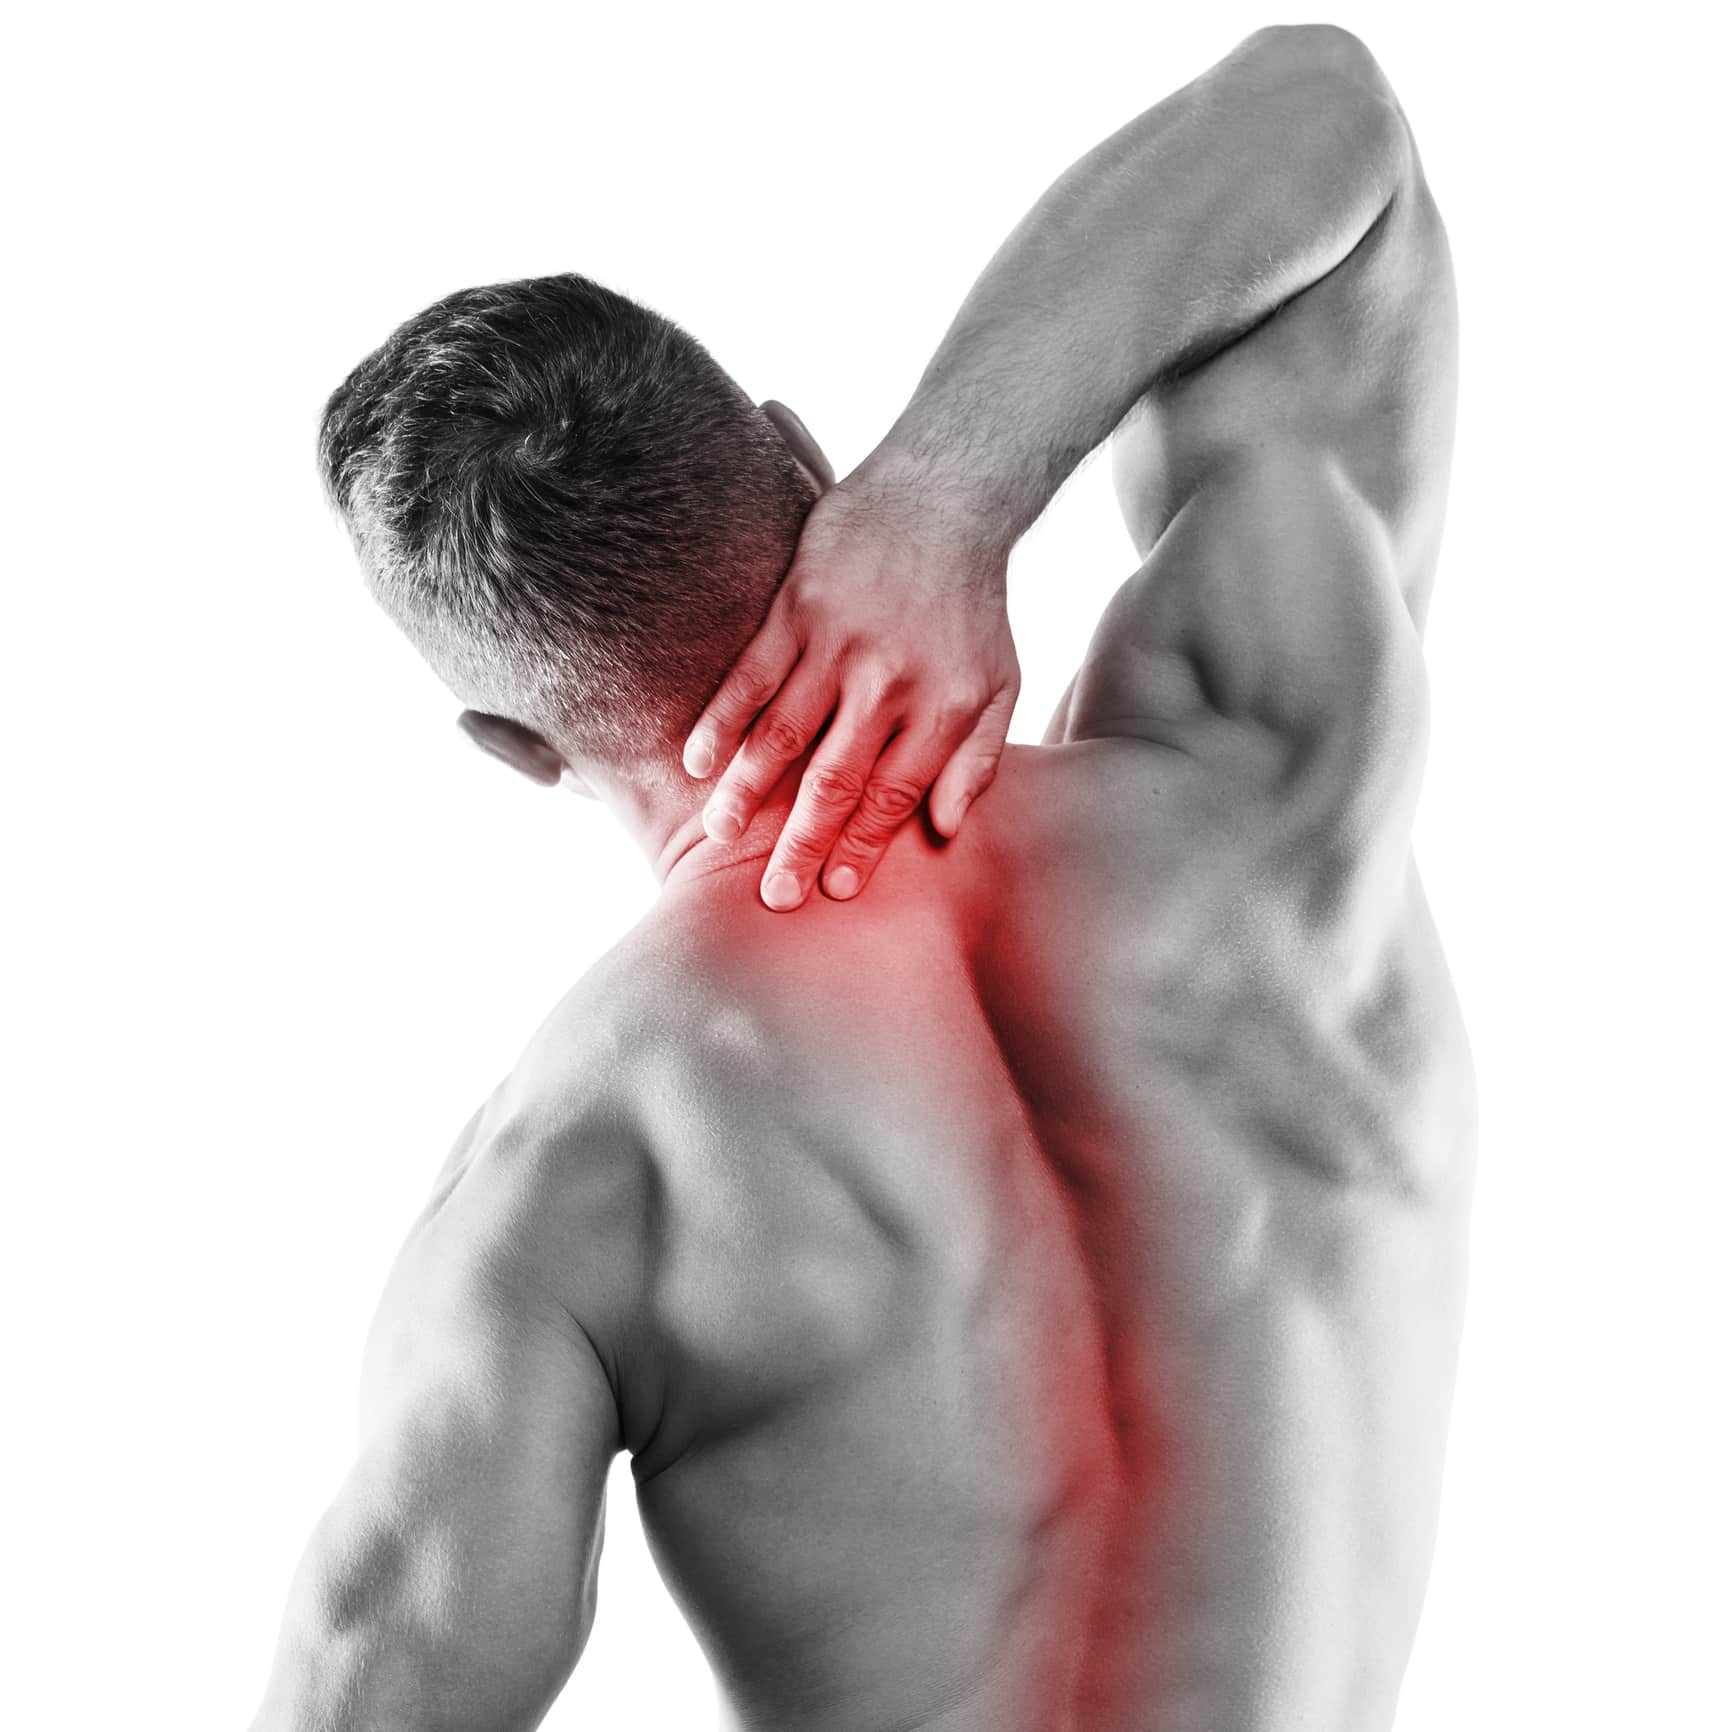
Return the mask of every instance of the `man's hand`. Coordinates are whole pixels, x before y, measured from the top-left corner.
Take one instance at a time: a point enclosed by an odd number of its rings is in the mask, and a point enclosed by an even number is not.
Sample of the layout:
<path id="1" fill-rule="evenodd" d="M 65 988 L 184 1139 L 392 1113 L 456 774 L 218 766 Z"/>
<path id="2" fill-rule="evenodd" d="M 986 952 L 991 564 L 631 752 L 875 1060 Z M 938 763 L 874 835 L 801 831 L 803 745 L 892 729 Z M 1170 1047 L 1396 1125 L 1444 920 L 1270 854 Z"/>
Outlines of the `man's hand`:
<path id="1" fill-rule="evenodd" d="M 736 838 L 789 766 L 823 733 L 762 881 L 762 900 L 776 911 L 799 907 L 819 877 L 828 895 L 846 899 L 862 889 L 896 831 L 928 795 L 932 826 L 946 838 L 955 835 L 969 802 L 991 782 L 1003 749 L 1021 678 L 1004 605 L 1008 550 L 904 463 L 876 456 L 819 498 L 806 521 L 794 562 L 765 620 L 698 721 L 684 749 L 687 772 L 701 778 L 735 753 L 705 806 L 705 828 L 720 842 Z"/>

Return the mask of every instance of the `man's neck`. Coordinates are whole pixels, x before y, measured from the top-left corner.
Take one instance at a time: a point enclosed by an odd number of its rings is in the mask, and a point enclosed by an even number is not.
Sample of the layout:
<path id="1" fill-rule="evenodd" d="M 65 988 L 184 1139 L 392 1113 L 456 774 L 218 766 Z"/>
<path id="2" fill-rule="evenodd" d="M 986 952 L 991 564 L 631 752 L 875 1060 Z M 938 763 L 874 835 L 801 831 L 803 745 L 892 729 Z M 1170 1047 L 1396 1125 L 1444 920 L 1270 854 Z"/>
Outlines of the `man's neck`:
<path id="1" fill-rule="evenodd" d="M 703 827 L 703 810 L 715 783 L 692 783 L 690 794 L 676 785 L 605 781 L 597 790 L 648 859 L 658 881 L 666 889 L 769 858 L 795 805 L 801 779 L 810 756 L 809 752 L 790 765 L 739 836 L 725 843 L 710 837 Z"/>

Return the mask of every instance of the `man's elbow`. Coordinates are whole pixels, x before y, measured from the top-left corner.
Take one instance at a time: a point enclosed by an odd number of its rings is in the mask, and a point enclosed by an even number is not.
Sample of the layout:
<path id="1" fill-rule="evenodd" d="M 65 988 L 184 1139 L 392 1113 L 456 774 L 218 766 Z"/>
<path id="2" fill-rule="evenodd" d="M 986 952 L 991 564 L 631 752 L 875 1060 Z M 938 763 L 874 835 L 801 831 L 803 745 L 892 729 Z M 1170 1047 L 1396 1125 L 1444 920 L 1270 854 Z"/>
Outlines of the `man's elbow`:
<path id="1" fill-rule="evenodd" d="M 1324 127 L 1329 141 L 1374 169 L 1379 184 L 1391 195 L 1416 169 L 1412 138 L 1389 81 L 1366 44 L 1349 30 L 1330 24 L 1268 26 L 1245 40 L 1239 51 L 1259 88 L 1283 95 L 1299 113 L 1302 123 Z"/>
<path id="2" fill-rule="evenodd" d="M 1297 77 L 1328 75 L 1349 79 L 1383 95 L 1390 94 L 1388 83 L 1367 45 L 1351 31 L 1330 23 L 1267 26 L 1248 37 L 1238 51 L 1271 75 Z"/>

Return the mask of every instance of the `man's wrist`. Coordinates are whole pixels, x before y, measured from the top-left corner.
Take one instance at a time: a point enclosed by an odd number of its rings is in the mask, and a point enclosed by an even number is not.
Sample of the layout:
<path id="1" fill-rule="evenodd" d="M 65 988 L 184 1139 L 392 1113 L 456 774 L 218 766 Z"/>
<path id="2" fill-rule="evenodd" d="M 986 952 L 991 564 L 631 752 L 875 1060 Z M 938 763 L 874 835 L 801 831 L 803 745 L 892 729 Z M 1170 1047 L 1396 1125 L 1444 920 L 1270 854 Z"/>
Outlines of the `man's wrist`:
<path id="1" fill-rule="evenodd" d="M 1001 572 L 1022 530 L 995 486 L 995 477 L 970 461 L 965 447 L 926 440 L 909 440 L 893 430 L 846 479 L 843 486 L 885 502 L 887 514 L 928 546 L 936 545 L 971 566 Z"/>

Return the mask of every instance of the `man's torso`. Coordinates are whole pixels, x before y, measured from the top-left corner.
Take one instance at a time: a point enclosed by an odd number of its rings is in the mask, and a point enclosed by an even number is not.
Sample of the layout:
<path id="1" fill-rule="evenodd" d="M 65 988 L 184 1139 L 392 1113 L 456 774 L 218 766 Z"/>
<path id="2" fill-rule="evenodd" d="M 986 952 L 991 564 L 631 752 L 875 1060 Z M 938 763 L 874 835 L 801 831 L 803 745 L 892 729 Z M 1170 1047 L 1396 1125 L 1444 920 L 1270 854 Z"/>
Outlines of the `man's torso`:
<path id="1" fill-rule="evenodd" d="M 1431 1539 L 1458 1322 L 1472 1083 L 1447 977 L 1411 870 L 1375 936 L 1344 962 L 1321 927 L 1264 883 L 1258 852 L 1175 755 L 1139 742 L 1099 740 L 1010 753 L 996 787 L 945 851 L 909 830 L 860 902 L 778 918 L 757 905 L 750 865 L 684 886 L 557 1012 L 484 1122 L 461 1184 L 487 1184 L 491 1150 L 577 1093 L 597 1138 L 557 1138 L 536 1187 L 591 1197 L 601 1163 L 607 1206 L 572 1209 L 566 1281 L 614 1376 L 649 1539 L 743 1726 L 868 1731 L 1373 1726 L 1387 1719 L 1418 1611 Z"/>
<path id="2" fill-rule="evenodd" d="M 463 1143 L 429 1215 L 446 1217 L 437 1259 L 461 1257 L 469 1221 L 529 1245 L 609 1373 L 650 1539 L 743 1727 L 834 1732 L 1281 1732 L 1386 1727 L 1412 1637 L 1430 1553 L 1460 1313 L 1474 1099 L 1466 1043 L 1409 849 L 1425 723 L 1418 636 L 1441 528 L 1453 403 L 1453 300 L 1441 227 L 1418 181 L 1345 265 L 1122 428 L 1113 453 L 1122 503 L 1146 562 L 1106 613 L 1050 748 L 1014 751 L 947 849 L 906 827 L 860 900 L 773 916 L 756 901 L 752 863 L 668 885 L 654 914 L 557 1011 Z"/>

